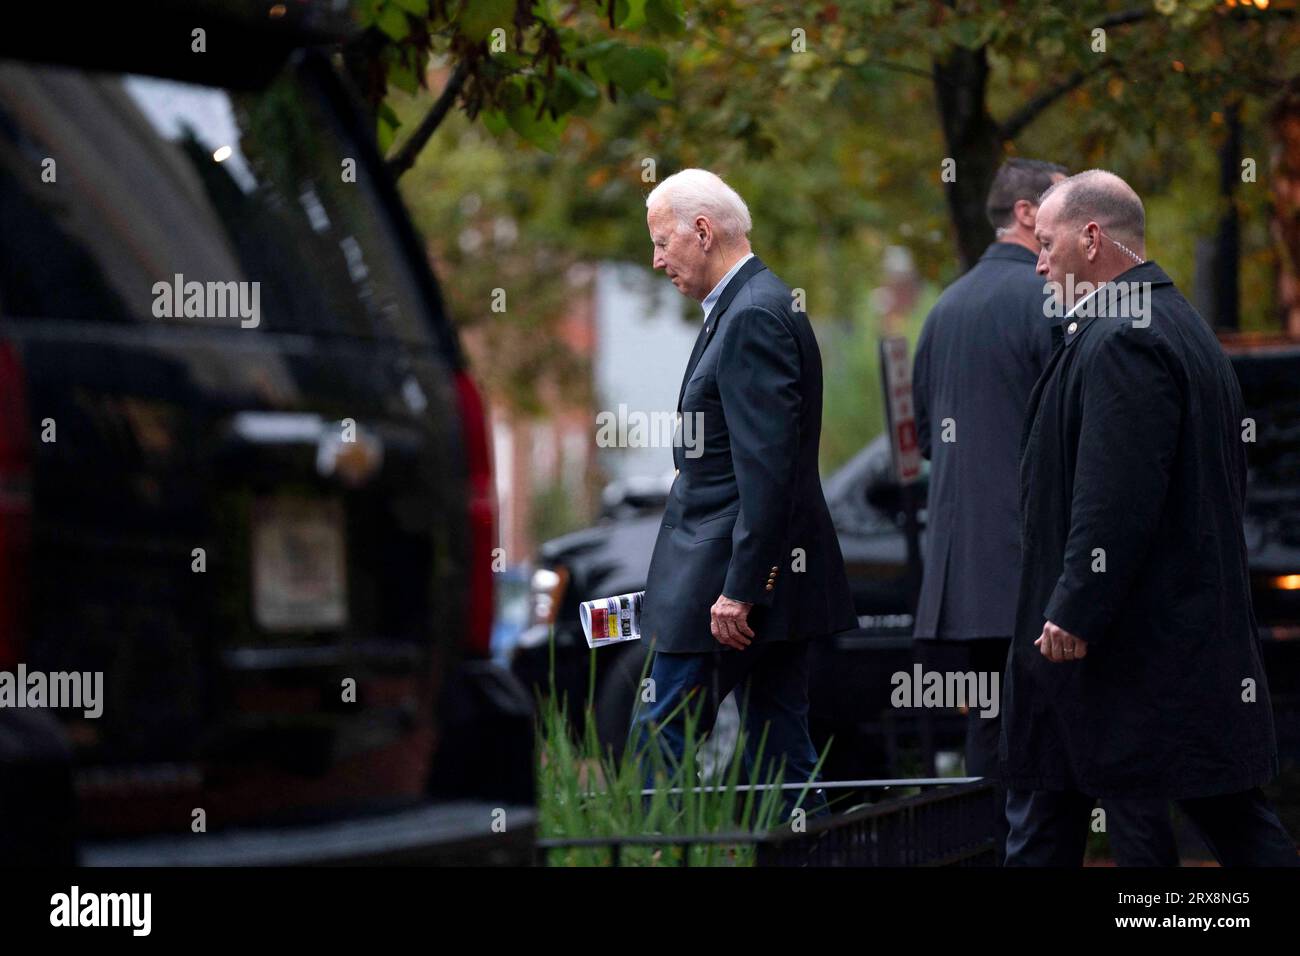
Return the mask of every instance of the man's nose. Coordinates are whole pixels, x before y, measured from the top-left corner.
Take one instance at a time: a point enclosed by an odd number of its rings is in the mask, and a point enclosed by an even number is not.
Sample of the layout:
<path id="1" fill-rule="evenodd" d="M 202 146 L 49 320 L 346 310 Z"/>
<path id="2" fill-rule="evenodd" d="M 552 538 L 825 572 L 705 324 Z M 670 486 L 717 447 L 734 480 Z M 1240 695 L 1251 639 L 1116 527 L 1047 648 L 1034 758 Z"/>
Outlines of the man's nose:
<path id="1" fill-rule="evenodd" d="M 1045 276 L 1048 274 L 1048 267 L 1045 252 L 1040 252 L 1036 265 L 1036 271 L 1038 275 Z"/>

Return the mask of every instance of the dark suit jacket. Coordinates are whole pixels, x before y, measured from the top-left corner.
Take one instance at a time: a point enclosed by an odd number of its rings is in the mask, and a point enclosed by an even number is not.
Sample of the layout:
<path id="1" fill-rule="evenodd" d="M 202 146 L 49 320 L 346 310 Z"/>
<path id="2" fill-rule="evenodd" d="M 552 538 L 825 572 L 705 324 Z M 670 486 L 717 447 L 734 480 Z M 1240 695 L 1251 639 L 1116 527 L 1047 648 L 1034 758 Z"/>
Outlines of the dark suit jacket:
<path id="1" fill-rule="evenodd" d="M 660 652 L 708 652 L 721 648 L 710 632 L 710 609 L 720 594 L 755 605 L 748 616 L 755 643 L 812 638 L 857 626 L 839 542 L 824 498 L 817 465 L 822 408 L 822 375 L 819 348 L 806 315 L 792 309 L 791 291 L 756 256 L 746 262 L 725 287 L 702 330 L 683 379 L 678 407 L 682 415 L 702 415 L 702 455 L 689 458 L 680 443 L 673 450 L 679 474 L 672 488 L 650 566 L 642 615 L 642 633 Z"/>
<path id="2" fill-rule="evenodd" d="M 1016 626 L 1003 696 L 1002 751 L 1008 786 L 1018 789 L 1077 789 L 1096 796 L 1188 798 L 1246 790 L 1265 783 L 1279 772 L 1272 716 L 1252 606 L 1242 521 L 1246 478 L 1242 396 L 1233 370 L 1210 329 L 1159 266 L 1151 261 L 1124 272 L 1117 282 L 1152 282 L 1150 325 L 1138 328 L 1131 317 L 1066 318 L 1065 337 L 1030 399 L 1021 469 L 1024 561 Z M 1078 662 L 1049 663 L 1034 645 L 1046 619 L 1088 641 L 1087 656 Z"/>
<path id="3" fill-rule="evenodd" d="M 974 267 L 946 289 L 929 314 L 919 338 L 913 374 L 913 393 L 920 450 L 930 461 L 924 577 L 917 609 L 914 637 L 962 640 L 994 637 L 1009 638 L 1013 632 L 1020 565 L 1018 506 L 1019 437 L 1030 394 L 1051 353 L 1056 319 L 1046 315 L 1043 279 L 1034 273 L 1036 257 L 1021 245 L 995 241 Z M 952 441 L 943 441 L 945 419 L 953 419 Z"/>

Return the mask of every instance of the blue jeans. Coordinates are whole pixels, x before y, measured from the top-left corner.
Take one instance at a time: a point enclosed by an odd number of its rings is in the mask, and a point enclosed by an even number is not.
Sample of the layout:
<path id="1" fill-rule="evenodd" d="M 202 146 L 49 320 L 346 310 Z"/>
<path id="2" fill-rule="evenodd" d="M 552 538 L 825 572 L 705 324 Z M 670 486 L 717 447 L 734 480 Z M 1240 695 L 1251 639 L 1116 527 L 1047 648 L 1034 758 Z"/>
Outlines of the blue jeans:
<path id="1" fill-rule="evenodd" d="M 808 687 L 807 641 L 754 644 L 743 651 L 720 647 L 713 653 L 655 653 L 650 674 L 655 692 L 655 700 L 643 704 L 639 693 L 627 745 L 640 755 L 646 789 L 655 787 L 655 760 L 645 749 L 655 739 L 653 727 L 670 771 L 682 761 L 686 746 L 685 729 L 687 708 L 698 710 L 696 744 L 713 728 L 721 701 L 739 686 L 737 697 L 745 735 L 743 782 L 767 783 L 784 758 L 783 783 L 803 783 L 811 779 L 818 759 L 808 730 Z M 810 789 L 800 804 L 797 789 L 783 791 L 781 820 L 787 820 L 797 805 L 801 805 L 810 818 L 830 813 L 822 789 Z M 762 753 L 762 768 L 758 767 L 758 746 L 766 727 L 767 736 Z"/>

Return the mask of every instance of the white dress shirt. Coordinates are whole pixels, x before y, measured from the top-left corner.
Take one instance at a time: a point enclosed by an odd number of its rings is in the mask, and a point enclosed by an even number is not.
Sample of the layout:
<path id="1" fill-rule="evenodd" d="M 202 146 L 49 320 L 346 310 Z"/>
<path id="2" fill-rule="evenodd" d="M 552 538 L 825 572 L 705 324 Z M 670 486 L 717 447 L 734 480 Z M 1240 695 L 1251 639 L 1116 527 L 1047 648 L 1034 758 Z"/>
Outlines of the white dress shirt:
<path id="1" fill-rule="evenodd" d="M 754 254 L 750 252 L 738 260 L 719 281 L 708 295 L 701 301 L 706 323 L 713 308 L 728 283 L 748 259 L 752 258 Z"/>

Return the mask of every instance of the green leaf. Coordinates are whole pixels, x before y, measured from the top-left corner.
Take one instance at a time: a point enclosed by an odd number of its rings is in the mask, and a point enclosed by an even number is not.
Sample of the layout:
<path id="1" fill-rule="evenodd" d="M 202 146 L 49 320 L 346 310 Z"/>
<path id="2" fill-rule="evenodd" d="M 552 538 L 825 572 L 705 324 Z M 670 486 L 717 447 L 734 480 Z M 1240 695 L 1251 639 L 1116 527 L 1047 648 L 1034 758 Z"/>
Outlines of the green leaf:
<path id="1" fill-rule="evenodd" d="M 672 36 L 680 35 L 685 29 L 684 13 L 681 0 L 647 0 L 645 10 L 646 23 L 650 33 L 655 34 L 666 34 Z"/>
<path id="2" fill-rule="evenodd" d="M 474 41 L 485 40 L 494 28 L 504 28 L 508 33 L 513 22 L 515 7 L 515 0 L 466 0 L 455 20 L 456 25 L 465 36 Z"/>
<path id="3" fill-rule="evenodd" d="M 507 118 L 503 112 L 499 110 L 484 110 L 479 115 L 485 127 L 494 135 L 499 135 L 505 132 L 509 125 Z"/>
<path id="4" fill-rule="evenodd" d="M 965 49 L 974 50 L 984 45 L 987 40 L 988 24 L 966 19 L 957 21 L 950 27 L 949 32 L 955 44 Z"/>
<path id="5" fill-rule="evenodd" d="M 603 39 L 575 48 L 572 52 L 573 58 L 577 60 L 589 60 L 600 59 L 616 48 L 622 45 L 614 39 Z"/>
<path id="6" fill-rule="evenodd" d="M 401 61 L 395 61 L 389 64 L 387 71 L 387 80 L 389 84 L 406 93 L 412 95 L 416 94 L 419 89 L 419 80 L 415 71 Z"/>
<path id="7" fill-rule="evenodd" d="M 534 145 L 548 152 L 554 152 L 559 143 L 559 135 L 563 126 L 563 120 L 553 120 L 548 113 L 543 112 L 542 116 L 537 117 L 537 106 L 525 103 L 511 109 L 506 116 L 512 129 L 522 137 Z"/>
<path id="8" fill-rule="evenodd" d="M 385 7 L 380 13 L 375 24 L 387 35 L 395 41 L 401 41 L 409 35 L 409 24 L 405 14 L 399 7 L 390 5 Z"/>
<path id="9" fill-rule="evenodd" d="M 671 78 L 666 75 L 661 79 L 657 79 L 653 80 L 644 87 L 644 92 L 656 98 L 663 100 L 669 100 L 673 98 L 673 88 Z"/>
<path id="10" fill-rule="evenodd" d="M 389 104 L 385 101 L 380 104 L 377 115 L 377 128 L 376 132 L 379 150 L 381 155 L 387 154 L 395 140 L 397 128 L 401 125 L 398 116 Z"/>
<path id="11" fill-rule="evenodd" d="M 646 24 L 646 7 L 648 0 L 617 0 L 615 19 L 616 25 L 620 28 L 626 30 L 638 30 Z"/>
<path id="12" fill-rule="evenodd" d="M 653 80 L 664 81 L 668 79 L 666 54 L 660 50 L 638 47 L 630 47 L 619 45 L 599 59 L 605 75 L 620 88 L 629 93 L 636 93 Z"/>
<path id="13" fill-rule="evenodd" d="M 600 92 L 596 84 L 590 77 L 566 67 L 557 67 L 556 72 L 555 84 L 551 92 L 551 103 L 560 114 L 574 111 L 582 113 L 589 112 L 599 102 Z"/>
<path id="14" fill-rule="evenodd" d="M 389 0 L 393 3 L 412 15 L 419 17 L 425 17 L 429 16 L 428 0 Z"/>

